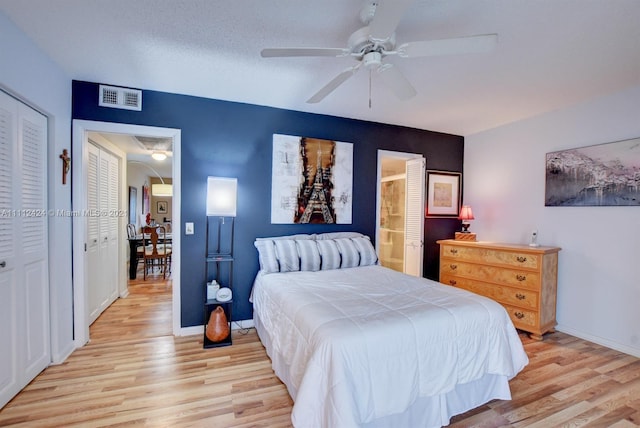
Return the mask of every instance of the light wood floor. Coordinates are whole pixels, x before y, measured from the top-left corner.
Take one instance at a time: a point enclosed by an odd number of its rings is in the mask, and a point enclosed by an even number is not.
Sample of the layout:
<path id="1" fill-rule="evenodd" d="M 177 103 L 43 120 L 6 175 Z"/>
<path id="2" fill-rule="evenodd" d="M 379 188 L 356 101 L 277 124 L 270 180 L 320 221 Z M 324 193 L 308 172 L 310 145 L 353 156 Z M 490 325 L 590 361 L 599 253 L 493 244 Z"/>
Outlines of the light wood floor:
<path id="1" fill-rule="evenodd" d="M 49 367 L 0 411 L 0 426 L 41 427 L 90 427 L 115 426 L 181 427 L 290 427 L 291 401 L 284 386 L 271 371 L 270 362 L 254 330 L 245 335 L 234 331 L 232 347 L 203 349 L 201 336 L 175 337 L 171 336 L 171 281 L 139 280 L 130 283 L 130 297 L 115 302 L 91 327 L 91 342 L 71 355 L 64 364 Z M 640 427 L 640 360 L 561 333 L 546 335 L 543 342 L 532 341 L 521 334 L 531 363 L 511 383 L 513 397 L 511 401 L 494 401 L 453 419 L 452 427 Z"/>

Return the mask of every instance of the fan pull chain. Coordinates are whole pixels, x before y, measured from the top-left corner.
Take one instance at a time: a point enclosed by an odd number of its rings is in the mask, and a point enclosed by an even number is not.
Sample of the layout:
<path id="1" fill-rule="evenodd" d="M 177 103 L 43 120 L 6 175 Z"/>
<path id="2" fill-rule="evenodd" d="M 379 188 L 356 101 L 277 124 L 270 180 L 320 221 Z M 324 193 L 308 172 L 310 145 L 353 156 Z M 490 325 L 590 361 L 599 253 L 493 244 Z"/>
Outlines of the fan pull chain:
<path id="1" fill-rule="evenodd" d="M 372 104 L 371 99 L 371 95 L 372 81 L 371 83 L 372 77 L 372 72 L 370 68 L 369 71 L 369 109 L 371 109 Z"/>

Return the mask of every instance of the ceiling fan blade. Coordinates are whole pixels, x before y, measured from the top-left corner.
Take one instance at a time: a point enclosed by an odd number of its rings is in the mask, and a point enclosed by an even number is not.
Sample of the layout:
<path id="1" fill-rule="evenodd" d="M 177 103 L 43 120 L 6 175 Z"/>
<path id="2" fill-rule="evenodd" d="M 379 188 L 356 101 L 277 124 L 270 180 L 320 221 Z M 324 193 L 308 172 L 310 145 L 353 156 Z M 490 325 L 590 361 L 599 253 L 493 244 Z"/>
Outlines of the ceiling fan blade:
<path id="1" fill-rule="evenodd" d="M 465 37 L 423 41 L 412 42 L 403 44 L 397 48 L 398 55 L 402 57 L 418 57 L 459 54 L 488 52 L 495 48 L 498 39 L 497 34 L 488 34 L 486 35 L 481 35 Z"/>
<path id="2" fill-rule="evenodd" d="M 383 64 L 377 71 L 384 83 L 386 85 L 392 90 L 399 99 L 404 100 L 410 99 L 417 94 L 416 90 L 401 72 L 391 64 Z"/>
<path id="3" fill-rule="evenodd" d="M 359 64 L 353 67 L 346 69 L 339 74 L 309 99 L 308 98 L 307 103 L 317 103 L 323 100 L 327 96 L 352 76 L 353 76 L 360 66 L 360 62 Z"/>
<path id="4" fill-rule="evenodd" d="M 371 39 L 384 41 L 390 38 L 394 32 L 406 10 L 415 0 L 378 0 L 373 19 L 369 25 L 370 35 Z"/>
<path id="5" fill-rule="evenodd" d="M 272 57 L 306 57 L 310 56 L 323 57 L 337 57 L 349 55 L 349 50 L 341 48 L 266 48 L 261 51 L 261 56 L 265 58 Z"/>

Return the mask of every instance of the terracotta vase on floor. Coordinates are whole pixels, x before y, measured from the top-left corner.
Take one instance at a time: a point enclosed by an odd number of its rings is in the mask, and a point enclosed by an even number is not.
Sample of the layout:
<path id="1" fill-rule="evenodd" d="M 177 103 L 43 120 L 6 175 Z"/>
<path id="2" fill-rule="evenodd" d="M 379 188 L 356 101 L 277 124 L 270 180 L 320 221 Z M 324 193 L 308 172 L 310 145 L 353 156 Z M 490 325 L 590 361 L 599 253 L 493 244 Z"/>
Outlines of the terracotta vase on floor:
<path id="1" fill-rule="evenodd" d="M 210 317 L 205 329 L 206 337 L 210 340 L 214 342 L 218 342 L 228 337 L 230 331 L 229 324 L 222 306 L 218 306 L 216 309 L 211 312 Z"/>

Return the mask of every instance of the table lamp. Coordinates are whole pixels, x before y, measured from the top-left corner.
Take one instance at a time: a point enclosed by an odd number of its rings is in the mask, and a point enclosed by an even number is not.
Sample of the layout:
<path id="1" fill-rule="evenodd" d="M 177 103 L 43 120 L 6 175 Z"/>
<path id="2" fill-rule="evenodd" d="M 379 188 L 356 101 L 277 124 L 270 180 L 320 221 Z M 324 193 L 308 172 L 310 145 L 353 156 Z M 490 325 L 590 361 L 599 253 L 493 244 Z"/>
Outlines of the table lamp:
<path id="1" fill-rule="evenodd" d="M 476 241 L 476 234 L 468 231 L 470 225 L 469 221 L 474 219 L 472 208 L 468 205 L 462 205 L 458 218 L 460 220 L 462 220 L 462 232 L 455 232 L 455 240 L 459 240 Z"/>

